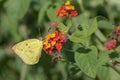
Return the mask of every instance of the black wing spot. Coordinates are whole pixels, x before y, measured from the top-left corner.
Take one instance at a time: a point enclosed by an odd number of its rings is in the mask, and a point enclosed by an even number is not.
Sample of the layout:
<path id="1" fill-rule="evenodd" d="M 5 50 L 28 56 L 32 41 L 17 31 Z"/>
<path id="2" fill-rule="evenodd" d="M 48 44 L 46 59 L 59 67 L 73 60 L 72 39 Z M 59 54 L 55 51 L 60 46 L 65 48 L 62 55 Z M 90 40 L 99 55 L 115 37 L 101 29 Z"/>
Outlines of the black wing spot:
<path id="1" fill-rule="evenodd" d="M 28 46 L 27 42 L 25 45 Z"/>
<path id="2" fill-rule="evenodd" d="M 20 50 L 23 51 L 23 49 Z"/>
<path id="3" fill-rule="evenodd" d="M 34 57 L 31 57 L 31 59 L 34 59 Z"/>
<path id="4" fill-rule="evenodd" d="M 31 50 L 28 51 L 31 53 L 33 53 L 33 51 Z"/>

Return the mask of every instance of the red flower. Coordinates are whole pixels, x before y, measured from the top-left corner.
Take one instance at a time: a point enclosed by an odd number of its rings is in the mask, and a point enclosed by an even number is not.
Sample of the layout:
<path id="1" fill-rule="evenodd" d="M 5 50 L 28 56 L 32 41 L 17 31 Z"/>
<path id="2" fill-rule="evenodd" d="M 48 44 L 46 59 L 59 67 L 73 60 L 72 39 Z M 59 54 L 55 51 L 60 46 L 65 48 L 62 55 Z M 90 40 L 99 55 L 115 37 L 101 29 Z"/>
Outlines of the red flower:
<path id="1" fill-rule="evenodd" d="M 66 10 L 65 6 L 64 5 L 60 7 L 60 10 Z"/>
<path id="2" fill-rule="evenodd" d="M 72 16 L 77 16 L 78 15 L 77 11 L 71 11 L 70 14 Z"/>
<path id="3" fill-rule="evenodd" d="M 59 39 L 62 34 L 63 33 L 58 33 L 58 31 L 55 31 L 54 34 L 55 34 L 55 38 L 52 39 L 56 41 Z"/>
<path id="4" fill-rule="evenodd" d="M 105 43 L 105 45 L 106 49 L 109 50 L 110 50 L 116 47 L 116 45 L 117 41 L 115 40 L 111 40 Z"/>

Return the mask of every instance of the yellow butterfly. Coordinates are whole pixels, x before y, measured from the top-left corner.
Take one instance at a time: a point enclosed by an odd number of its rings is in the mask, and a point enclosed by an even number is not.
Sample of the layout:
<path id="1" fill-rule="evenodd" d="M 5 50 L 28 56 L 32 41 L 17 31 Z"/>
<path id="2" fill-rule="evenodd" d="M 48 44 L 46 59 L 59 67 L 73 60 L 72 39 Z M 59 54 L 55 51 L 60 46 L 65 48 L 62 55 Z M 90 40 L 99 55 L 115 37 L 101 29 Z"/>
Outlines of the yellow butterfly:
<path id="1" fill-rule="evenodd" d="M 27 39 L 29 40 L 25 40 L 16 44 L 12 47 L 13 50 L 23 61 L 24 62 L 27 64 L 34 64 L 38 63 L 39 59 L 41 55 L 41 53 L 43 46 L 43 41 L 42 40 L 34 39 Z"/>

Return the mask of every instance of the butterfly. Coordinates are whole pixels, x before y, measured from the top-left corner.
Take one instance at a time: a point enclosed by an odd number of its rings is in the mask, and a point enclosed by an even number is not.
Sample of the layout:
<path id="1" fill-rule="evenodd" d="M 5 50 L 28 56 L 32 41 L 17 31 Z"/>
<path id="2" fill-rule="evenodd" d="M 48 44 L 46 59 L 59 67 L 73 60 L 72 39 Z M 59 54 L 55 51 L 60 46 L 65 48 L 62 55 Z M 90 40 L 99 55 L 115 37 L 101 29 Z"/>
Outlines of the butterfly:
<path id="1" fill-rule="evenodd" d="M 38 62 L 41 55 L 41 53 L 43 46 L 43 41 L 38 39 L 28 39 L 26 40 L 25 40 L 16 44 L 12 47 L 12 50 L 22 59 L 24 63 L 32 65 L 33 64 L 39 63 Z"/>

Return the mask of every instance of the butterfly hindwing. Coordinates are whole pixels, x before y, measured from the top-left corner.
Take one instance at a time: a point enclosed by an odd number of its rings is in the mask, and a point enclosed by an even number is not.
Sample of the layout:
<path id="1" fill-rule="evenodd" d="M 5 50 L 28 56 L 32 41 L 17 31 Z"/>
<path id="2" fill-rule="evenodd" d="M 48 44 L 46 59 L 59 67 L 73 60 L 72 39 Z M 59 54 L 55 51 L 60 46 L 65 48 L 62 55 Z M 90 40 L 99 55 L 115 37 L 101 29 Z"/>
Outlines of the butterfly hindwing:
<path id="1" fill-rule="evenodd" d="M 43 46 L 43 42 L 37 39 L 29 39 L 18 43 L 14 46 L 12 47 L 14 48 L 12 48 L 15 53 L 27 64 L 36 64 L 38 62 L 41 55 L 41 51 Z"/>

